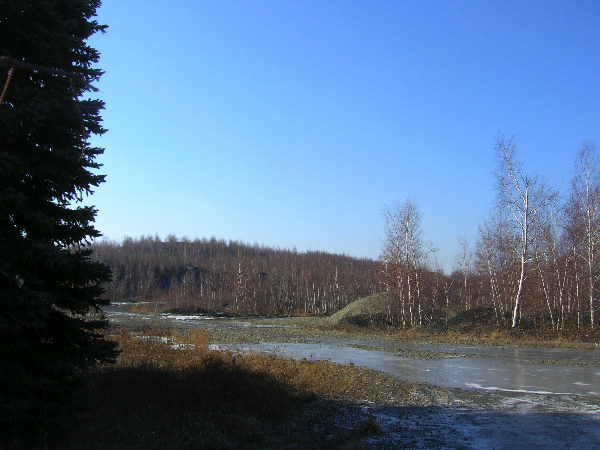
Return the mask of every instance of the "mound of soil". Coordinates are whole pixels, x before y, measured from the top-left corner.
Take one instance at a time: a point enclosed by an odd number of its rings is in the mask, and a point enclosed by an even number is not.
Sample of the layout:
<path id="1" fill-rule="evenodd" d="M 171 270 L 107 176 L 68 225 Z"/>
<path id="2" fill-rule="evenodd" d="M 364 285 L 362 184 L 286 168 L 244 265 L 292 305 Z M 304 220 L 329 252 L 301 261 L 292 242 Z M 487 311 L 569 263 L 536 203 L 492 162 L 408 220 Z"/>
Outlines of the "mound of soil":
<path id="1" fill-rule="evenodd" d="M 495 313 L 493 308 L 489 307 L 487 308 L 477 308 L 459 312 L 455 316 L 448 319 L 446 331 L 465 332 L 488 332 L 498 328 L 498 324 L 496 318 Z"/>
<path id="2" fill-rule="evenodd" d="M 379 293 L 373 295 L 361 298 L 351 303 L 344 308 L 325 319 L 325 323 L 332 326 L 351 325 L 360 327 L 373 326 L 387 326 L 391 322 L 392 310 L 391 299 L 384 293 Z"/>

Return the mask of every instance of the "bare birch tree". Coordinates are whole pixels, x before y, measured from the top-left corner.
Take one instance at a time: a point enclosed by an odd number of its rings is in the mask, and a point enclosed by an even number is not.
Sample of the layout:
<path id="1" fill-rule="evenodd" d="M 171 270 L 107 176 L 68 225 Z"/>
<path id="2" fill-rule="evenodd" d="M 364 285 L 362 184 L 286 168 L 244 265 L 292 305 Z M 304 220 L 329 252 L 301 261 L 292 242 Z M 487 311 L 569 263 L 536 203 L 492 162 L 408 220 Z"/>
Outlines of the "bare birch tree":
<path id="1" fill-rule="evenodd" d="M 484 222 L 479 228 L 479 237 L 476 245 L 475 264 L 477 268 L 477 273 L 488 280 L 489 289 L 487 289 L 488 295 L 494 309 L 497 324 L 500 324 L 500 317 L 504 318 L 504 311 L 502 302 L 500 300 L 500 292 L 498 270 L 498 265 L 496 261 L 496 240 L 493 235 L 494 231 L 488 222 Z"/>
<path id="2" fill-rule="evenodd" d="M 577 230 L 577 239 L 576 252 L 578 257 L 584 261 L 587 281 L 590 316 L 590 330 L 595 328 L 595 283 L 598 270 L 600 243 L 600 161 L 592 143 L 584 143 L 577 154 L 576 172 L 572 182 L 570 209 L 571 216 L 569 220 L 573 229 Z"/>
<path id="3" fill-rule="evenodd" d="M 544 300 L 552 327 L 557 330 L 564 326 L 566 314 L 568 311 L 566 303 L 566 290 L 568 274 L 569 254 L 569 247 L 559 234 L 563 218 L 557 214 L 550 214 L 544 224 L 540 227 L 540 232 L 534 246 L 533 252 L 539 285 L 539 297 Z"/>
<path id="4" fill-rule="evenodd" d="M 392 208 L 385 208 L 384 212 L 385 222 L 385 240 L 382 258 L 388 271 L 387 278 L 392 281 L 395 290 L 394 294 L 398 296 L 399 302 L 398 324 L 403 327 L 407 327 L 407 319 L 411 327 L 416 325 L 418 317 L 418 323 L 422 324 L 422 311 L 421 298 L 422 284 L 421 275 L 419 270 L 427 253 L 422 240 L 421 215 L 416 203 L 408 198 L 404 203 L 398 204 Z"/>
<path id="5" fill-rule="evenodd" d="M 496 156 L 498 161 L 497 182 L 498 206 L 512 216 L 512 223 L 514 231 L 519 237 L 515 251 L 520 267 L 520 273 L 513 305 L 512 328 L 516 327 L 522 296 L 524 283 L 527 275 L 528 266 L 531 259 L 532 245 L 538 231 L 538 227 L 548 208 L 557 195 L 555 191 L 549 189 L 534 176 L 527 174 L 515 160 L 516 147 L 510 138 L 507 142 L 503 136 L 498 136 L 496 143 Z"/>
<path id="6" fill-rule="evenodd" d="M 479 228 L 475 254 L 475 266 L 479 275 L 487 279 L 487 288 L 483 291 L 488 299 L 484 299 L 484 302 L 489 299 L 494 307 L 497 324 L 506 323 L 508 312 L 511 308 L 514 297 L 515 275 L 514 265 L 515 259 L 515 251 L 517 241 L 506 217 L 501 217 L 500 211 L 496 211 L 496 214 L 492 214 Z"/>
<path id="7" fill-rule="evenodd" d="M 463 295 L 463 303 L 465 311 L 471 309 L 471 291 L 470 280 L 472 273 L 472 254 L 468 240 L 464 238 L 459 238 L 459 253 L 456 258 L 454 269 L 461 274 Z"/>

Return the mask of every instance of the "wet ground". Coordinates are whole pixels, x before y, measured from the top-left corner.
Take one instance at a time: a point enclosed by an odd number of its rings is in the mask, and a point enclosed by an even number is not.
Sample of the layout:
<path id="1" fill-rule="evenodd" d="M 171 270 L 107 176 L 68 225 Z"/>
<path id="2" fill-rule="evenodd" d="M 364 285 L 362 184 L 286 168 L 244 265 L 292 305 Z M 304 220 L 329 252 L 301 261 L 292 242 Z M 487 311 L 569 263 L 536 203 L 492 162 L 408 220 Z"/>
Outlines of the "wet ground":
<path id="1" fill-rule="evenodd" d="M 344 345 L 334 345 L 330 343 L 313 344 L 301 343 L 268 343 L 243 345 L 239 344 L 220 346 L 246 352 L 271 352 L 279 355 L 296 359 L 325 360 L 340 364 L 352 364 L 388 373 L 406 381 L 431 384 L 436 386 L 480 390 L 548 394 L 570 394 L 594 398 L 600 397 L 600 367 L 570 366 L 524 362 L 516 359 L 500 358 L 474 358 L 455 356 L 421 359 L 414 357 L 399 356 L 395 353 L 375 350 L 367 350 Z"/>
<path id="2" fill-rule="evenodd" d="M 560 349 L 460 346 L 324 330 L 314 327 L 314 319 L 306 318 L 292 319 L 240 319 L 164 314 L 147 315 L 130 313 L 128 304 L 114 305 L 107 311 L 111 322 L 139 329 L 160 327 L 184 330 L 199 327 L 207 328 L 214 346 L 243 351 L 274 352 L 286 357 L 329 360 L 341 364 L 353 364 L 385 372 L 407 381 L 422 383 L 412 404 L 399 404 L 393 400 L 394 393 L 382 386 L 382 400 L 373 403 L 363 402 L 345 403 L 334 417 L 323 417 L 333 426 L 351 430 L 368 423 L 375 424 L 371 433 L 352 444 L 339 442 L 333 447 L 384 448 L 512 448 L 518 447 L 547 448 L 600 448 L 600 352 L 596 349 Z M 315 409 L 307 414 L 317 414 Z"/>
<path id="3" fill-rule="evenodd" d="M 449 406 L 409 407 L 380 407 L 366 408 L 367 412 L 373 415 L 382 428 L 382 434 L 364 439 L 365 447 L 388 448 L 491 448 L 497 449 L 530 448 L 577 448 L 586 449 L 597 448 L 600 444 L 600 424 L 597 413 L 560 413 L 548 410 L 548 405 L 542 406 L 538 399 L 520 398 L 516 399 L 500 397 L 496 405 L 462 405 L 457 401 Z"/>

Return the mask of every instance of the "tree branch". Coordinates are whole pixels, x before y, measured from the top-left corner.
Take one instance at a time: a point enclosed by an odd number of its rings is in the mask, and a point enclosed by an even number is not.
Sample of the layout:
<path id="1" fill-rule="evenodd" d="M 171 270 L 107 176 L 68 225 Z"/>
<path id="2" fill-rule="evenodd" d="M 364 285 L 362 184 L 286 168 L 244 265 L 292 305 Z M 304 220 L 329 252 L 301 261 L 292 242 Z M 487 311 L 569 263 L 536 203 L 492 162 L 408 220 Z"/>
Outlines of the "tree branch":
<path id="1" fill-rule="evenodd" d="M 85 75 L 79 72 L 70 72 L 38 65 L 18 60 L 5 56 L 0 56 L 0 66 L 9 67 L 50 74 L 64 76 L 73 79 L 77 79 L 84 83 L 85 86 L 97 93 L 98 89 L 85 82 Z"/>

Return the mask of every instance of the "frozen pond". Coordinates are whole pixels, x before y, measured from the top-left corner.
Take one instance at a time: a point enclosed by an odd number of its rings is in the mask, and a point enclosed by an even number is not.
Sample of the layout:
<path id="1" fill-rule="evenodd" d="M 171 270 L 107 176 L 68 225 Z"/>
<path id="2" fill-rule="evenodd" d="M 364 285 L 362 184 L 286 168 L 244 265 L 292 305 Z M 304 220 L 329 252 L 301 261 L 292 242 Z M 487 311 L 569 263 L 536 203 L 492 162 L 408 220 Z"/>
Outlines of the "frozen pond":
<path id="1" fill-rule="evenodd" d="M 445 352 L 458 352 L 467 355 L 476 355 L 498 357 L 510 359 L 517 361 L 528 360 L 580 361 L 594 362 L 600 364 L 600 352 L 596 349 L 575 349 L 553 348 L 541 348 L 487 347 L 459 346 L 451 346 L 443 344 L 426 344 L 421 348 Z"/>
<path id="2" fill-rule="evenodd" d="M 582 396 L 600 397 L 600 368 L 543 364 L 530 364 L 521 362 L 516 359 L 498 358 L 473 358 L 463 357 L 432 359 L 419 359 L 400 357 L 391 352 L 358 349 L 354 347 L 336 345 L 295 343 L 291 344 L 268 343 L 249 345 L 239 345 L 235 347 L 241 351 L 270 352 L 296 359 L 325 360 L 340 364 L 353 364 L 385 372 L 405 380 L 415 382 L 426 382 L 437 386 L 470 389 L 495 390 L 517 392 L 547 394 L 574 394 Z"/>

